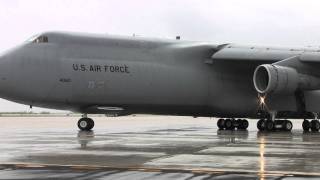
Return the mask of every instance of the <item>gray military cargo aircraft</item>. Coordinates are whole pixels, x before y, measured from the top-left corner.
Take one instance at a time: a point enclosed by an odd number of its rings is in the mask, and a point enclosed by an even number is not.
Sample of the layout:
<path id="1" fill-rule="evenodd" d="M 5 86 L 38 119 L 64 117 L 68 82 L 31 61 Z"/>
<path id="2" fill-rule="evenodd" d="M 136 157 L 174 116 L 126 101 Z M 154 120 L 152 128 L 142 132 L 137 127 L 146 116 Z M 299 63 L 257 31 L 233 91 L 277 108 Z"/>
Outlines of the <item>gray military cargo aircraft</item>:
<path id="1" fill-rule="evenodd" d="M 295 119 L 300 118 L 305 119 L 302 126 L 305 131 L 319 131 L 318 113 L 320 109 L 320 48 L 291 48 L 263 47 L 223 44 L 218 45 L 205 42 L 196 42 L 177 40 L 168 40 L 150 39 L 138 37 L 128 37 L 57 32 L 49 32 L 37 35 L 19 46 L 4 53 L 0 58 L 0 96 L 12 101 L 33 106 L 66 110 L 83 113 L 83 117 L 78 121 L 78 127 L 82 130 L 92 130 L 95 121 L 87 117 L 87 114 L 116 114 L 120 115 L 139 114 L 150 114 L 216 117 L 222 118 L 217 121 L 218 129 L 246 129 L 249 125 L 247 120 L 242 118 L 253 118 L 260 119 L 257 124 L 258 129 L 267 131 L 278 130 L 291 131 L 292 123 L 287 118 Z"/>

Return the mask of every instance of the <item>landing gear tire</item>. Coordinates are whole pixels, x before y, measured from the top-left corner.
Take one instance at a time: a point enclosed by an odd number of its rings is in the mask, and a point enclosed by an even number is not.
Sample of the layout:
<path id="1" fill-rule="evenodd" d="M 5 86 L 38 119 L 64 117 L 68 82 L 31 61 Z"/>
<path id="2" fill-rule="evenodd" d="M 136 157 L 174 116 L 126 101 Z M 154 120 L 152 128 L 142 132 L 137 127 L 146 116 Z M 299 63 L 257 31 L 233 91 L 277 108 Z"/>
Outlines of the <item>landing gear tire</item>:
<path id="1" fill-rule="evenodd" d="M 291 131 L 293 127 L 293 125 L 291 121 L 287 120 L 285 120 L 283 126 L 283 130 L 286 131 Z"/>
<path id="2" fill-rule="evenodd" d="M 225 120 L 223 119 L 219 119 L 217 123 L 217 125 L 219 129 L 219 130 L 223 130 L 225 127 Z"/>
<path id="3" fill-rule="evenodd" d="M 265 127 L 266 130 L 268 131 L 272 131 L 274 128 L 274 122 L 270 120 L 267 120 L 265 124 L 266 124 Z"/>
<path id="4" fill-rule="evenodd" d="M 265 130 L 265 127 L 266 123 L 264 119 L 260 119 L 257 123 L 257 127 L 259 131 L 261 131 Z"/>
<path id="5" fill-rule="evenodd" d="M 234 130 L 234 128 L 235 128 L 232 120 L 230 119 L 226 119 L 225 121 L 225 125 L 224 123 L 226 130 Z"/>
<path id="6" fill-rule="evenodd" d="M 78 128 L 83 131 L 90 131 L 94 126 L 94 121 L 92 119 L 88 118 L 81 118 L 78 122 Z"/>
<path id="7" fill-rule="evenodd" d="M 318 132 L 320 128 L 320 124 L 318 120 L 312 120 L 311 123 L 311 131 L 316 132 Z"/>
<path id="8" fill-rule="evenodd" d="M 248 120 L 244 119 L 242 120 L 237 120 L 239 121 L 239 125 L 238 129 L 242 130 L 246 130 L 249 126 L 249 124 Z"/>
<path id="9" fill-rule="evenodd" d="M 309 130 L 311 127 L 311 125 L 309 121 L 308 120 L 304 120 L 302 124 L 302 127 L 304 131 L 309 131 Z"/>

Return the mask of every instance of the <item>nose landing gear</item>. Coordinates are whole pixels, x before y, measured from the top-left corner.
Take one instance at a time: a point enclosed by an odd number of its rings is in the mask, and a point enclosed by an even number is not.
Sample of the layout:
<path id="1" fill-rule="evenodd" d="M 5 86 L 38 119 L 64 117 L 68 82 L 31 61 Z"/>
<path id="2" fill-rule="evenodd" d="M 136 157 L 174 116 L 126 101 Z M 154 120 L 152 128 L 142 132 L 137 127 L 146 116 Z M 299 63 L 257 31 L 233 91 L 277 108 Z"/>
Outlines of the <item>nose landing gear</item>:
<path id="1" fill-rule="evenodd" d="M 90 118 L 87 117 L 87 115 L 84 115 L 78 122 L 77 124 L 79 129 L 83 131 L 90 131 L 94 126 L 94 121 Z"/>

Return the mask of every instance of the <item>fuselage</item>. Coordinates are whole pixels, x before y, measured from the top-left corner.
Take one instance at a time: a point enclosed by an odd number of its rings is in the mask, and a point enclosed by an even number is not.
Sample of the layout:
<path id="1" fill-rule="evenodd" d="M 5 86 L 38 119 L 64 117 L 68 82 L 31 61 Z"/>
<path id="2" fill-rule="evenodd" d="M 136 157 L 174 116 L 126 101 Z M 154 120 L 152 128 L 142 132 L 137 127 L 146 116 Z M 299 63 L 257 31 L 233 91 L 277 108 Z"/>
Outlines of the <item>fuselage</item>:
<path id="1" fill-rule="evenodd" d="M 42 34 L 36 37 L 44 37 L 44 41 L 31 40 L 7 52 L 1 57 L 0 68 L 0 96 L 9 100 L 29 105 L 87 113 L 105 113 L 105 108 L 121 108 L 124 114 L 138 113 L 155 114 L 230 117 L 256 117 L 259 108 L 258 95 L 254 88 L 252 80 L 254 69 L 260 64 L 267 62 L 275 62 L 305 51 L 305 49 L 292 50 L 283 48 L 275 48 L 271 50 L 263 47 L 259 48 L 267 58 L 251 63 L 247 63 L 219 60 L 219 52 L 222 48 L 252 50 L 251 46 L 217 45 L 205 42 L 196 42 L 171 40 L 148 39 L 135 37 L 101 36 L 51 32 Z M 296 108 L 294 96 L 280 97 L 278 101 L 281 110 L 294 112 Z M 319 97 L 317 92 L 312 92 L 312 100 Z M 294 104 L 284 104 L 283 101 L 292 101 Z"/>

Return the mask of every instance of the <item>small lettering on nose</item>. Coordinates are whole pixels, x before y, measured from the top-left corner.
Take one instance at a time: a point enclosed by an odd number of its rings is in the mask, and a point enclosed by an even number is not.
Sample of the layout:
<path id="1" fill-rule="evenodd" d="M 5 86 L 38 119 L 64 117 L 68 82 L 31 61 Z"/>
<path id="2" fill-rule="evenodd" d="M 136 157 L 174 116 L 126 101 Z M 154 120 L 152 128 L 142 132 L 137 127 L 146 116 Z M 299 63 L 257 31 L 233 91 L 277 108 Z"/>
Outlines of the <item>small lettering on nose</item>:
<path id="1" fill-rule="evenodd" d="M 59 81 L 62 82 L 67 83 L 73 81 L 69 78 L 60 78 Z"/>

